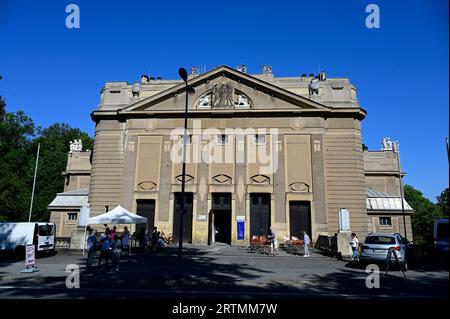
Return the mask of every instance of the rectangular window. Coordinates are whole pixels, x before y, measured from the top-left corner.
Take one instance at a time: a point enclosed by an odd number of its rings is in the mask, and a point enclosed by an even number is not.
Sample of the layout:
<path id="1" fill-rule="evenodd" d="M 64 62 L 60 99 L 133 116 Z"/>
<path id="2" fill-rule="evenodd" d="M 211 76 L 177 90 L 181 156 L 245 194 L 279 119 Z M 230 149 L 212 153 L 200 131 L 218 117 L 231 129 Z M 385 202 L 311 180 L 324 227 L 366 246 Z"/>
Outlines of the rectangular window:
<path id="1" fill-rule="evenodd" d="M 218 144 L 220 145 L 224 145 L 228 143 L 228 136 L 225 134 L 221 134 L 217 136 L 218 140 Z"/>
<path id="2" fill-rule="evenodd" d="M 77 220 L 77 213 L 68 213 L 68 219 L 69 221 L 73 221 Z"/>
<path id="3" fill-rule="evenodd" d="M 379 220 L 381 226 L 390 226 L 392 225 L 391 218 L 392 217 L 380 217 Z"/>
<path id="4" fill-rule="evenodd" d="M 267 137 L 263 134 L 256 134 L 255 137 L 255 144 L 265 144 L 265 140 L 266 142 L 265 137 Z"/>

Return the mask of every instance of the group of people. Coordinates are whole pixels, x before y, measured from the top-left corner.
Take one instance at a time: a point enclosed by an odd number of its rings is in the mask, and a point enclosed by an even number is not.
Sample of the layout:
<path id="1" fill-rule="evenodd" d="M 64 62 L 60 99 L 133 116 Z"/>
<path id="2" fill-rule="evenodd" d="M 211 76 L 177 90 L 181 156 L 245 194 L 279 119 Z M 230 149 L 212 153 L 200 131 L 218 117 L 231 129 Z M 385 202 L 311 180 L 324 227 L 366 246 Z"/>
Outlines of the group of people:
<path id="1" fill-rule="evenodd" d="M 270 241 L 271 250 L 270 251 L 271 255 L 278 255 L 278 246 L 279 248 L 278 242 L 274 228 L 270 225 L 268 238 Z M 304 249 L 304 253 L 303 257 L 310 257 L 309 247 L 311 243 L 311 240 L 309 236 L 306 231 L 303 231 Z"/>
<path id="2" fill-rule="evenodd" d="M 111 231 L 107 226 L 105 232 L 101 234 L 99 240 L 97 240 L 97 230 L 89 228 L 88 231 L 88 235 L 86 241 L 86 247 L 88 255 L 86 262 L 86 271 L 92 271 L 92 262 L 98 247 L 100 247 L 100 255 L 98 261 L 98 265 L 100 266 L 103 259 L 105 260 L 105 263 L 108 267 L 108 263 L 110 256 L 112 261 L 112 267 L 117 273 L 119 270 L 120 257 L 122 253 L 127 253 L 129 250 L 130 233 L 125 225 L 123 234 L 118 234 L 116 226 L 115 225 Z"/>
<path id="3" fill-rule="evenodd" d="M 163 235 L 158 229 L 155 225 L 150 235 L 150 237 L 147 233 L 145 228 L 143 227 L 141 228 L 139 234 L 135 235 L 139 243 L 139 247 L 143 249 L 143 250 L 147 250 L 147 247 L 150 246 L 152 251 L 155 252 L 158 248 L 162 248 L 166 246 L 166 241 L 163 236 Z"/>

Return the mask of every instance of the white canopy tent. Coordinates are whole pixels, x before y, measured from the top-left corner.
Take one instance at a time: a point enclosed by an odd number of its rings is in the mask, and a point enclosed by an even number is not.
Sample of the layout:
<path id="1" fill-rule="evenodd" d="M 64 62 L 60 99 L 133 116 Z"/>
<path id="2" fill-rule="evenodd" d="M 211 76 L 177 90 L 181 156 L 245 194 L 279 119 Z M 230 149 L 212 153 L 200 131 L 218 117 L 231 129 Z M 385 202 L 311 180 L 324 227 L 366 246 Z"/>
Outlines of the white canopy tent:
<path id="1" fill-rule="evenodd" d="M 147 224 L 147 218 L 130 212 L 121 206 L 119 205 L 107 213 L 106 213 L 88 219 L 86 225 L 85 230 L 85 234 L 84 238 L 86 238 L 86 233 L 87 225 L 92 224 Z M 84 248 L 83 253 L 84 255 Z"/>
<path id="2" fill-rule="evenodd" d="M 110 211 L 101 215 L 96 216 L 88 219 L 87 224 L 142 224 L 147 223 L 147 218 L 130 212 L 121 206 L 119 205 Z"/>

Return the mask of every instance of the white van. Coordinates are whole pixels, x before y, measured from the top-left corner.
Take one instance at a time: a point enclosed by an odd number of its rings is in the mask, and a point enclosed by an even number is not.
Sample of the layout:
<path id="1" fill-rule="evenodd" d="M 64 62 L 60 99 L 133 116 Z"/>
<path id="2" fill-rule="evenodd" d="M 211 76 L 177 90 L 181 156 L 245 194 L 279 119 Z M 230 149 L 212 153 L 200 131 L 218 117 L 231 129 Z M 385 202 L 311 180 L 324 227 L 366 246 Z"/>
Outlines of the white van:
<path id="1" fill-rule="evenodd" d="M 24 256 L 25 252 L 25 248 L 27 244 L 35 244 L 37 252 L 45 251 L 46 252 L 53 252 L 55 248 L 55 240 L 56 226 L 54 223 L 36 222 L 23 222 L 21 223 L 0 223 L 0 251 L 12 251 L 17 256 Z"/>

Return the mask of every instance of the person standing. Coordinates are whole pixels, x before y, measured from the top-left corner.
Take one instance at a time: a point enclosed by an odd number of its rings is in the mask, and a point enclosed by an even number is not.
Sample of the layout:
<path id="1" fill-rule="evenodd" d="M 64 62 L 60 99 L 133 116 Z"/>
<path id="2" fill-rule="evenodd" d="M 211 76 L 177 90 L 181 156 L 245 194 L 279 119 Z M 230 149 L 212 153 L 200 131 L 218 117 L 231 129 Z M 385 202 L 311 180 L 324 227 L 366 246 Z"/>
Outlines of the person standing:
<path id="1" fill-rule="evenodd" d="M 122 243 L 123 251 L 127 254 L 129 254 L 129 250 L 130 232 L 128 230 L 127 226 L 125 226 L 124 229 L 124 231 L 122 235 Z"/>
<path id="2" fill-rule="evenodd" d="M 306 231 L 303 231 L 304 245 L 304 256 L 302 257 L 310 257 L 309 248 L 309 246 L 311 242 L 310 238 Z"/>
<path id="3" fill-rule="evenodd" d="M 102 244 L 98 265 L 100 265 L 103 257 L 105 258 L 105 264 L 108 265 L 109 254 L 110 246 L 110 240 L 111 240 L 109 236 L 107 236 L 104 240 Z"/>
<path id="4" fill-rule="evenodd" d="M 151 240 L 152 252 L 155 252 L 157 247 L 159 237 L 159 233 L 156 226 L 154 226 L 151 235 Z"/>
<path id="5" fill-rule="evenodd" d="M 139 243 L 139 245 L 140 249 L 144 251 L 145 253 L 147 241 L 146 238 L 146 231 L 145 227 L 141 227 L 140 231 L 137 236 Z"/>
<path id="6" fill-rule="evenodd" d="M 270 231 L 269 236 L 268 236 L 271 241 L 271 246 L 270 251 L 271 249 L 271 255 L 276 256 L 274 255 L 278 255 L 278 242 L 275 231 L 271 225 L 270 227 Z"/>
<path id="7" fill-rule="evenodd" d="M 112 262 L 112 266 L 115 271 L 118 272 L 119 270 L 120 257 L 122 248 L 121 239 L 119 235 L 116 235 L 114 240 L 111 241 Z"/>
<path id="8" fill-rule="evenodd" d="M 350 260 L 355 261 L 353 260 L 359 261 L 359 252 L 358 254 L 359 241 L 355 233 L 352 233 L 351 236 L 350 245 L 352 249 L 352 259 Z"/>
<path id="9" fill-rule="evenodd" d="M 96 235 L 96 231 L 91 229 L 89 229 L 89 234 L 87 240 L 86 246 L 88 255 L 86 262 L 86 271 L 91 271 L 92 262 L 95 255 L 97 240 Z"/>

